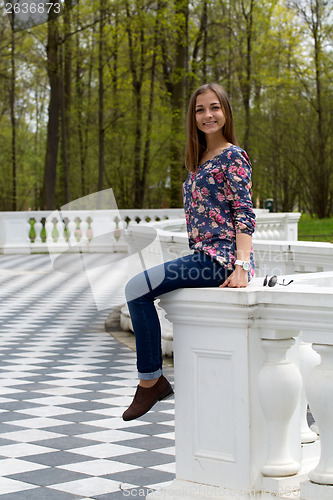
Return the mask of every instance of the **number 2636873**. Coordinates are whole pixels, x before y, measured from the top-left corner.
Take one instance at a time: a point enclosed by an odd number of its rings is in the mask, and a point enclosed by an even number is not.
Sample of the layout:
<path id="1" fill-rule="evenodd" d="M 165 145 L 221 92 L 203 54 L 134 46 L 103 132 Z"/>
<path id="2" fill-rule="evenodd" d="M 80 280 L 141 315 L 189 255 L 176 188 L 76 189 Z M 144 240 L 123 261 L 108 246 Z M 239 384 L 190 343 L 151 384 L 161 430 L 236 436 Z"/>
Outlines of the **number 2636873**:
<path id="1" fill-rule="evenodd" d="M 5 10 L 7 14 L 42 14 L 47 13 L 48 15 L 51 11 L 55 14 L 59 14 L 61 10 L 61 4 L 57 2 L 57 3 L 50 2 L 42 3 L 36 3 L 32 2 L 28 3 L 27 2 L 23 3 L 5 3 Z"/>

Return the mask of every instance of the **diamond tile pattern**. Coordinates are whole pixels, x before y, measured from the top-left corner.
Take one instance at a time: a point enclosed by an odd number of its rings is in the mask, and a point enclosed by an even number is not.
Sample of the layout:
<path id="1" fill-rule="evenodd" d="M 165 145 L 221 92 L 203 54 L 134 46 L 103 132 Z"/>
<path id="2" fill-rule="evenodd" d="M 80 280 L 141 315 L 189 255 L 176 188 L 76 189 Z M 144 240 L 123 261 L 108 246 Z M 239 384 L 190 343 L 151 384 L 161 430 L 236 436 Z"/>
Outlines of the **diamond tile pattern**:
<path id="1" fill-rule="evenodd" d="M 144 497 L 146 492 L 166 484 L 175 477 L 174 426 L 174 399 L 158 403 L 150 413 L 133 422 L 123 422 L 121 415 L 131 401 L 137 384 L 135 361 L 135 353 L 120 343 L 103 330 L 104 319 L 110 311 L 97 311 L 88 280 L 83 273 L 71 274 L 52 271 L 49 255 L 2 256 L 0 263 L 0 500 L 118 500 L 129 496 Z M 167 366 L 165 374 L 173 384 L 173 370 Z M 120 294 L 111 306 L 117 305 Z"/>

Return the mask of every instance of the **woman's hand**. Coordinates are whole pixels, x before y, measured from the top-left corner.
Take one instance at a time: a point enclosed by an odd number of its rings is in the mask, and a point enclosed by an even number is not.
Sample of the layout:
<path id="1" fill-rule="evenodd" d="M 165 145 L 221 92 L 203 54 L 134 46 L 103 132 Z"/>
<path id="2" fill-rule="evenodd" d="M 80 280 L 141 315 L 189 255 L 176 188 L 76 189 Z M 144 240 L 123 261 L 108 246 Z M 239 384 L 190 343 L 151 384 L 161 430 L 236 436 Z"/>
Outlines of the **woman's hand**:
<path id="1" fill-rule="evenodd" d="M 248 283 L 248 272 L 243 269 L 242 267 L 237 265 L 232 273 L 220 287 L 223 288 L 223 287 L 238 288 L 247 287 Z"/>

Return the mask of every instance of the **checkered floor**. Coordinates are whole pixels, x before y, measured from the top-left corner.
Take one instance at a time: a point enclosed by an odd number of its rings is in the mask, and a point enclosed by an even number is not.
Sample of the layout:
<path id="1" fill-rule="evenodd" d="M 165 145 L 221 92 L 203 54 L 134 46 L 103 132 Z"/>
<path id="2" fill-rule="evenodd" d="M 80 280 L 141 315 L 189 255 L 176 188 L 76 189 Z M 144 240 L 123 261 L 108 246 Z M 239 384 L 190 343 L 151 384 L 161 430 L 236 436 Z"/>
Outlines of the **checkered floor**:
<path id="1" fill-rule="evenodd" d="M 121 419 L 121 415 L 132 399 L 137 383 L 134 352 L 117 341 L 103 330 L 104 319 L 110 311 L 97 311 L 85 273 L 69 274 L 52 271 L 48 255 L 0 256 L 0 493 L 0 500 L 81 500 L 86 499 L 113 500 L 136 496 L 143 498 L 148 490 L 161 487 L 175 478 L 174 435 L 174 403 L 172 399 L 158 403 L 151 412 L 135 421 L 127 423 Z M 173 370 L 167 367 L 164 373 L 173 384 Z"/>

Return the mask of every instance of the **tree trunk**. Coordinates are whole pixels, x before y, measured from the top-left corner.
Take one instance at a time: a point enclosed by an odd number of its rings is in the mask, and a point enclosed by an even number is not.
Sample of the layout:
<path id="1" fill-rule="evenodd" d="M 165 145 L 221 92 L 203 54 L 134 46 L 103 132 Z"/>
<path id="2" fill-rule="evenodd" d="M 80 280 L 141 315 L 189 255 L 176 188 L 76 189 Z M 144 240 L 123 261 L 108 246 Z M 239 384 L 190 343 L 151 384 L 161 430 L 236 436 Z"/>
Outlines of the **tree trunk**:
<path id="1" fill-rule="evenodd" d="M 134 184 L 133 188 L 134 194 L 134 208 L 142 209 L 143 191 L 141 185 L 141 162 L 142 140 L 142 95 L 141 95 L 144 72 L 144 32 L 142 23 L 140 22 L 139 40 L 140 44 L 139 56 L 135 57 L 132 27 L 132 21 L 128 1 L 126 5 L 127 25 L 126 32 L 127 30 L 129 49 L 129 61 L 135 101 L 135 134 L 134 157 Z"/>
<path id="2" fill-rule="evenodd" d="M 105 141 L 104 116 L 104 43 L 105 45 L 104 38 L 105 10 L 105 0 L 100 0 L 100 18 L 99 41 L 99 66 L 98 70 L 99 78 L 99 104 L 98 108 L 99 126 L 99 168 L 98 189 L 99 191 L 103 190 L 104 171 L 105 165 L 104 149 Z"/>
<path id="3" fill-rule="evenodd" d="M 15 34 L 12 30 L 11 37 L 11 76 L 10 99 L 11 122 L 12 128 L 12 149 L 11 153 L 12 159 L 12 210 L 15 211 L 17 210 L 17 165 L 16 142 L 16 128 L 15 105 L 15 80 L 16 76 L 15 59 Z"/>
<path id="4" fill-rule="evenodd" d="M 80 49 L 79 33 L 77 33 L 76 38 L 76 58 L 75 81 L 75 85 L 76 97 L 77 101 L 76 106 L 78 129 L 79 155 L 80 170 L 81 184 L 81 196 L 84 196 L 86 193 L 85 170 L 85 159 L 86 157 L 84 149 L 83 124 L 82 108 L 83 102 L 83 88 L 81 79 L 82 73 L 82 65 Z M 77 26 L 79 26 L 79 22 L 77 19 Z"/>
<path id="5" fill-rule="evenodd" d="M 59 138 L 59 120 L 61 100 L 60 95 L 60 77 L 59 58 L 58 56 L 59 48 L 58 19 L 48 20 L 47 68 L 50 85 L 50 98 L 48 114 L 47 137 L 46 155 L 44 173 L 44 179 L 42 201 L 42 207 L 46 210 L 55 208 L 55 197 L 56 175 L 57 162 Z"/>
<path id="6" fill-rule="evenodd" d="M 156 51 L 158 44 L 159 16 L 158 18 L 159 7 L 158 3 L 157 10 L 156 22 L 155 26 L 154 39 L 151 71 L 150 88 L 149 105 L 148 109 L 147 126 L 145 139 L 144 152 L 143 165 L 141 178 L 140 185 L 140 201 L 142 207 L 143 205 L 146 186 L 147 175 L 149 170 L 149 165 L 150 147 L 152 126 L 153 114 L 154 97 L 155 85 L 156 61 Z"/>
<path id="7" fill-rule="evenodd" d="M 253 14 L 254 0 L 251 0 L 250 5 L 249 11 L 245 12 L 244 2 L 242 1 L 242 6 L 243 14 L 245 18 L 246 22 L 246 55 L 245 74 L 245 78 L 243 81 L 243 101 L 245 112 L 245 129 L 243 145 L 245 150 L 249 151 L 250 129 L 251 125 L 250 110 L 250 104 L 252 72 L 252 47 L 253 25 Z"/>
<path id="8" fill-rule="evenodd" d="M 207 74 L 207 52 L 208 24 L 207 5 L 207 1 L 205 0 L 203 4 L 201 16 L 200 20 L 200 24 L 193 47 L 191 62 L 191 75 L 188 79 L 188 85 L 187 100 L 189 101 L 190 96 L 195 89 L 198 76 L 198 59 L 201 42 L 203 37 L 202 50 L 202 68 L 203 82 L 206 82 Z"/>
<path id="9" fill-rule="evenodd" d="M 63 196 L 64 204 L 69 202 L 69 182 L 68 169 L 67 138 L 67 125 L 65 115 L 66 115 L 65 96 L 65 82 L 64 84 L 65 75 L 63 55 L 64 48 L 61 44 L 59 53 L 60 61 L 60 71 L 61 79 L 60 77 L 61 99 L 61 147 L 62 159 L 63 173 L 62 171 L 63 179 L 63 185 L 64 191 Z"/>
<path id="10" fill-rule="evenodd" d="M 314 51 L 316 94 L 317 122 L 317 158 L 319 175 L 316 176 L 317 183 L 316 196 L 316 206 L 315 210 L 319 218 L 324 218 L 329 215 L 330 209 L 328 205 L 329 199 L 329 185 L 330 173 L 327 167 L 327 163 L 325 151 L 326 147 L 323 126 L 323 109 L 321 85 L 321 54 L 322 50 L 319 30 L 321 22 L 321 16 L 319 4 L 320 2 L 316 0 L 314 6 L 315 14 L 312 18 L 312 27 L 314 42 Z"/>
<path id="11" fill-rule="evenodd" d="M 170 149 L 170 205 L 172 208 L 182 206 L 182 189 L 184 160 L 183 141 L 185 117 L 186 74 L 187 66 L 188 42 L 188 0 L 175 0 L 175 7 L 177 19 L 179 19 L 179 23 L 177 35 L 175 66 L 173 70 L 173 81 L 171 98 L 172 112 L 171 140 Z"/>
<path id="12" fill-rule="evenodd" d="M 70 187 L 69 174 L 71 135 L 70 116 L 71 118 L 71 104 L 72 86 L 71 82 L 72 78 L 72 53 L 71 30 L 71 16 L 72 0 L 65 0 L 64 21 L 64 46 L 61 47 L 61 84 L 62 96 L 61 114 L 62 136 L 62 152 L 64 192 L 64 200 L 67 204 L 70 200 Z"/>
<path id="13" fill-rule="evenodd" d="M 77 101 L 76 108 L 78 127 L 79 149 L 81 196 L 88 194 L 86 174 L 87 155 L 88 147 L 88 134 L 90 127 L 91 91 L 91 87 L 93 66 L 94 52 L 95 26 L 93 26 L 93 31 L 92 44 L 90 48 L 90 54 L 88 66 L 87 97 L 86 109 L 88 110 L 86 118 L 83 113 L 84 99 L 84 89 L 82 80 L 83 68 L 83 57 L 80 48 L 80 35 L 77 31 L 76 38 L 76 58 L 75 81 L 76 97 Z M 79 4 L 75 9 L 77 14 L 76 19 L 76 30 L 78 31 L 80 27 L 80 15 Z"/>

